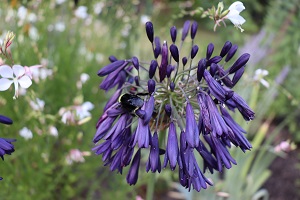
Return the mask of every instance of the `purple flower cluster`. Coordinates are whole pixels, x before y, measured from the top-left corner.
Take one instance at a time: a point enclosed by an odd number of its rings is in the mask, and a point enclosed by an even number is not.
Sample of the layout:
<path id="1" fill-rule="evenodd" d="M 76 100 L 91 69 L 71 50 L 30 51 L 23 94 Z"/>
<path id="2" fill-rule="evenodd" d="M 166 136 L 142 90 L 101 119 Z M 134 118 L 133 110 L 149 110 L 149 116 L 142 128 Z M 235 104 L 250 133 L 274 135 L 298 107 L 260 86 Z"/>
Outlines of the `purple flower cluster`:
<path id="1" fill-rule="evenodd" d="M 105 78 L 100 85 L 101 89 L 108 91 L 114 88 L 115 92 L 105 106 L 103 113 L 96 126 L 97 130 L 93 140 L 96 145 L 93 150 L 97 155 L 101 155 L 105 166 L 122 173 L 123 167 L 130 166 L 126 181 L 131 185 L 137 183 L 142 151 L 148 151 L 149 155 L 146 165 L 146 171 L 159 172 L 168 165 L 174 171 L 178 165 L 179 181 L 182 186 L 199 191 L 212 184 L 203 174 L 197 162 L 197 157 L 202 156 L 205 173 L 207 168 L 212 174 L 214 170 L 221 172 L 224 167 L 228 169 L 237 162 L 232 158 L 228 149 L 233 145 L 244 151 L 250 149 L 251 145 L 243 134 L 247 133 L 231 117 L 230 112 L 238 110 L 246 121 L 254 119 L 254 113 L 244 100 L 232 89 L 243 75 L 246 64 L 250 57 L 247 53 L 242 54 L 230 67 L 224 68 L 237 52 L 237 46 L 227 41 L 218 55 L 213 56 L 214 50 L 214 44 L 207 45 L 206 57 L 197 61 L 196 57 L 199 47 L 194 44 L 198 27 L 197 22 L 186 21 L 183 27 L 180 41 L 177 40 L 177 30 L 175 26 L 171 27 L 170 32 L 172 44 L 168 47 L 166 40 L 161 44 L 160 38 L 155 36 L 152 22 L 146 22 L 146 30 L 147 36 L 152 45 L 154 59 L 149 62 L 140 62 L 136 56 L 129 59 L 120 60 L 113 56 L 109 58 L 111 63 L 99 70 L 98 75 Z M 190 31 L 191 51 L 185 54 L 181 48 L 187 39 Z"/>
<path id="2" fill-rule="evenodd" d="M 0 156 L 4 161 L 4 155 L 7 154 L 9 155 L 15 151 L 12 142 L 13 142 L 17 141 L 15 139 L 11 139 L 1 138 L 0 136 Z M 1 115 L 0 115 L 0 123 L 10 125 L 14 122 L 9 118 L 5 116 Z M 2 180 L 2 177 L 0 177 L 0 180 Z"/>

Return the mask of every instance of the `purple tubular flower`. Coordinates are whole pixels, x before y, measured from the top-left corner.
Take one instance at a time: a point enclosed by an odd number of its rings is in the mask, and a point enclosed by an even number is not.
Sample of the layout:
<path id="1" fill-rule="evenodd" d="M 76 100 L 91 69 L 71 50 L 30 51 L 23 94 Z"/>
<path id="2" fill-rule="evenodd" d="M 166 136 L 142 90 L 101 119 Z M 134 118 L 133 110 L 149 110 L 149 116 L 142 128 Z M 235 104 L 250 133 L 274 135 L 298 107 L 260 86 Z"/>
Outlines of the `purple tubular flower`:
<path id="1" fill-rule="evenodd" d="M 194 45 L 191 50 L 191 59 L 192 59 L 197 55 L 198 51 L 198 49 L 199 49 L 197 45 Z"/>
<path id="2" fill-rule="evenodd" d="M 185 22 L 183 26 L 182 35 L 182 36 L 181 40 L 184 41 L 189 31 L 190 25 L 190 21 L 188 20 L 186 21 Z"/>
<path id="3" fill-rule="evenodd" d="M 223 57 L 228 53 L 232 46 L 232 43 L 230 41 L 226 41 L 220 53 L 220 56 Z"/>
<path id="4" fill-rule="evenodd" d="M 232 79 L 233 86 L 231 87 L 235 86 L 242 76 L 245 70 L 245 67 L 242 67 L 238 70 L 237 70 Z"/>
<path id="5" fill-rule="evenodd" d="M 172 110 L 171 105 L 170 104 L 166 104 L 165 107 L 165 111 L 169 118 L 171 116 Z"/>
<path id="6" fill-rule="evenodd" d="M 218 69 L 219 68 L 217 64 L 213 63 L 210 65 L 210 67 L 209 71 L 212 77 L 214 77 L 214 76 L 216 73 Z"/>
<path id="7" fill-rule="evenodd" d="M 146 33 L 148 38 L 151 43 L 153 43 L 154 34 L 154 30 L 152 22 L 148 21 L 150 22 L 146 22 L 145 26 L 146 30 Z"/>
<path id="8" fill-rule="evenodd" d="M 9 118 L 5 116 L 1 115 L 0 116 L 0 123 L 9 125 L 13 124 L 13 121 Z"/>
<path id="9" fill-rule="evenodd" d="M 222 59 L 222 57 L 220 56 L 215 56 L 213 57 L 206 62 L 206 66 L 210 66 L 212 63 L 216 64 L 220 62 Z"/>
<path id="10" fill-rule="evenodd" d="M 148 82 L 148 91 L 150 95 L 155 91 L 156 82 L 152 79 L 149 79 Z"/>
<path id="11" fill-rule="evenodd" d="M 175 26 L 174 26 L 170 28 L 170 32 L 171 38 L 173 43 L 175 43 L 177 35 L 177 30 Z"/>
<path id="12" fill-rule="evenodd" d="M 158 65 L 157 61 L 156 60 L 152 60 L 150 64 L 149 71 L 149 77 L 151 80 L 154 76 L 156 71 L 156 69 Z"/>
<path id="13" fill-rule="evenodd" d="M 226 100 L 226 96 L 225 98 L 226 93 L 223 87 L 215 80 L 213 78 L 207 70 L 205 70 L 204 73 L 204 78 L 206 81 L 209 87 L 210 92 L 220 101 L 223 102 Z"/>
<path id="14" fill-rule="evenodd" d="M 117 69 L 121 68 L 123 69 L 126 65 L 127 67 L 128 62 L 124 60 L 120 60 L 113 62 L 107 65 L 98 71 L 98 76 L 105 76 L 109 74 Z"/>
<path id="15" fill-rule="evenodd" d="M 238 46 L 236 45 L 232 45 L 232 46 L 228 52 L 227 57 L 226 55 L 225 61 L 228 62 L 235 54 L 238 48 Z"/>
<path id="16" fill-rule="evenodd" d="M 128 184 L 131 185 L 135 185 L 138 179 L 138 175 L 140 162 L 141 154 L 141 150 L 139 149 L 136 153 L 134 157 L 130 168 L 126 178 Z"/>
<path id="17" fill-rule="evenodd" d="M 160 38 L 159 37 L 155 37 L 154 42 L 155 44 L 154 55 L 156 59 L 161 53 L 161 47 Z"/>
<path id="18" fill-rule="evenodd" d="M 202 123 L 207 131 L 211 131 L 212 129 L 210 119 L 210 112 L 207 106 L 207 98 L 210 98 L 210 96 L 208 96 L 203 93 L 198 93 L 197 95 L 197 99 L 200 109 L 199 121 L 201 120 L 201 123 L 199 122 L 199 130 L 202 130 L 200 126 L 201 126 Z"/>
<path id="19" fill-rule="evenodd" d="M 160 83 L 161 82 L 162 82 L 166 76 L 167 74 L 168 58 L 168 47 L 166 42 L 165 41 L 162 47 L 162 51 L 161 64 L 159 68 Z"/>
<path id="20" fill-rule="evenodd" d="M 122 133 L 122 131 L 124 131 L 128 121 L 128 114 L 125 114 L 121 115 L 117 122 L 116 122 L 106 134 L 105 137 L 102 138 L 106 140 L 108 139 L 110 139 L 114 140 L 118 135 Z"/>
<path id="21" fill-rule="evenodd" d="M 133 58 L 132 56 L 132 63 L 134 67 L 138 70 L 139 70 L 139 62 L 138 58 L 134 56 Z"/>
<path id="22" fill-rule="evenodd" d="M 12 143 L 13 142 L 17 141 L 15 140 L 17 139 L 12 139 L 0 138 L 0 156 L 2 159 L 3 160 L 4 160 L 4 156 L 5 154 L 10 155 L 15 151 L 14 146 Z"/>
<path id="23" fill-rule="evenodd" d="M 197 78 L 200 83 L 203 76 L 204 72 L 204 71 L 206 68 L 206 59 L 202 59 L 198 62 L 197 77 Z"/>
<path id="24" fill-rule="evenodd" d="M 255 114 L 245 101 L 245 100 L 236 93 L 234 93 L 231 99 L 232 99 L 239 111 L 242 115 L 243 117 L 246 121 L 253 120 L 255 116 Z"/>
<path id="25" fill-rule="evenodd" d="M 167 68 L 167 77 L 170 78 L 171 74 L 174 69 L 175 68 L 171 65 L 168 65 Z"/>
<path id="26" fill-rule="evenodd" d="M 179 52 L 177 46 L 175 44 L 171 44 L 170 47 L 170 51 L 173 58 L 178 64 L 179 61 Z"/>
<path id="27" fill-rule="evenodd" d="M 230 78 L 228 77 L 226 72 L 225 71 L 222 67 L 218 66 L 219 77 L 222 77 L 221 81 L 227 86 L 227 87 L 232 88 L 234 85 Z"/>
<path id="28" fill-rule="evenodd" d="M 151 120 L 154 109 L 155 100 L 153 95 L 151 95 L 149 99 L 146 103 L 145 109 L 146 113 L 144 119 L 143 118 L 144 124 L 144 125 L 149 124 L 150 120 Z"/>
<path id="29" fill-rule="evenodd" d="M 231 67 L 229 70 L 230 75 L 231 74 L 234 73 L 241 68 L 245 66 L 248 61 L 250 57 L 250 54 L 246 53 L 242 54 L 244 55 L 241 55 Z"/>
<path id="30" fill-rule="evenodd" d="M 185 56 L 184 58 L 183 56 L 182 61 L 183 66 L 185 66 L 187 62 L 187 58 Z"/>
<path id="31" fill-rule="evenodd" d="M 171 91 L 174 92 L 175 87 L 175 83 L 174 82 L 170 82 L 170 86 L 169 86 Z"/>
<path id="32" fill-rule="evenodd" d="M 201 141 L 200 139 L 200 144 L 196 149 L 199 153 L 203 159 L 204 163 L 204 174 L 207 168 L 208 170 L 209 168 L 210 173 L 213 173 L 213 169 L 218 170 L 218 165 L 216 160 L 212 155 Z"/>
<path id="33" fill-rule="evenodd" d="M 159 144 L 157 132 L 154 132 L 153 136 L 151 140 L 151 147 L 150 151 L 149 158 L 146 164 L 146 170 L 147 172 L 151 169 L 152 172 L 154 172 L 158 171 L 160 174 L 161 170 L 161 165 L 159 151 Z"/>
<path id="34" fill-rule="evenodd" d="M 114 104 L 117 102 L 122 92 L 122 89 L 117 89 L 116 91 L 106 104 L 104 108 L 104 112 Z"/>
<path id="35" fill-rule="evenodd" d="M 198 23 L 195 21 L 194 21 L 191 27 L 191 38 L 194 39 L 197 32 L 198 27 Z"/>
<path id="36" fill-rule="evenodd" d="M 109 61 L 112 63 L 118 60 L 115 56 L 111 55 L 110 57 L 109 55 Z"/>
<path id="37" fill-rule="evenodd" d="M 186 137 L 187 143 L 188 143 L 190 147 L 197 147 L 199 144 L 199 132 L 195 118 L 192 105 L 188 102 L 186 106 Z"/>
<path id="38" fill-rule="evenodd" d="M 171 170 L 175 170 L 177 162 L 179 158 L 178 156 L 179 156 L 178 142 L 177 137 L 176 128 L 173 122 L 171 122 L 169 128 L 168 139 L 166 147 L 166 152 L 164 160 L 164 165 L 162 166 L 166 167 L 169 160 L 169 162 Z"/>
<path id="39" fill-rule="evenodd" d="M 209 45 L 208 43 L 206 54 L 206 58 L 208 61 L 211 57 L 214 50 L 214 46 L 211 42 Z"/>
<path id="40" fill-rule="evenodd" d="M 97 126 L 97 130 L 95 135 L 93 139 L 93 142 L 96 143 L 100 140 L 105 136 L 107 132 L 111 127 L 116 118 L 117 117 L 107 117 L 100 122 L 102 123 L 98 123 Z"/>
<path id="41" fill-rule="evenodd" d="M 126 80 L 126 78 L 127 76 L 125 71 L 121 69 L 118 69 L 108 75 L 102 82 L 100 85 L 100 88 L 106 91 L 107 91 L 116 86 L 117 85 L 119 85 L 119 89 L 121 87 Z"/>
<path id="42" fill-rule="evenodd" d="M 144 119 L 146 114 L 147 113 L 143 110 L 139 109 L 135 111 L 135 113 L 139 118 Z"/>

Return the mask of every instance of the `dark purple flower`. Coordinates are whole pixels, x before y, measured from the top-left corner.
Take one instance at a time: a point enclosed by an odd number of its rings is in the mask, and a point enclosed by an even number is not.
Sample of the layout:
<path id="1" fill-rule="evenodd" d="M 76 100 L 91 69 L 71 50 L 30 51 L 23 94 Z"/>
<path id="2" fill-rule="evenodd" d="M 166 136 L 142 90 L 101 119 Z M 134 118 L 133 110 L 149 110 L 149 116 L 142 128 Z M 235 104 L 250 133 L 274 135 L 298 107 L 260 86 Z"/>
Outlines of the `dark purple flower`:
<path id="1" fill-rule="evenodd" d="M 151 43 L 153 43 L 154 34 L 154 30 L 152 22 L 146 22 L 145 26 L 146 30 L 146 33 L 148 38 Z"/>
<path id="2" fill-rule="evenodd" d="M 187 143 L 188 143 L 190 147 L 197 147 L 199 144 L 199 131 L 196 122 L 194 113 L 193 108 L 189 102 L 188 102 L 186 106 L 186 137 Z"/>
<path id="3" fill-rule="evenodd" d="M 228 52 L 227 57 L 226 55 L 225 61 L 228 62 L 235 54 L 238 48 L 238 46 L 236 45 L 232 45 L 232 46 Z"/>
<path id="4" fill-rule="evenodd" d="M 245 53 L 239 57 L 234 64 L 230 67 L 229 72 L 230 74 L 234 73 L 241 68 L 245 66 L 245 65 L 248 61 L 250 57 L 250 54 L 246 53 Z"/>
<path id="5" fill-rule="evenodd" d="M 0 138 L 0 156 L 2 159 L 3 160 L 4 160 L 4 156 L 5 154 L 10 155 L 15 151 L 14 146 L 12 143 L 13 142 L 17 141 L 15 140 L 17 139 L 12 139 Z"/>
<path id="6" fill-rule="evenodd" d="M 234 93 L 231 99 L 232 99 L 235 104 L 237 109 L 239 110 L 243 117 L 246 121 L 253 120 L 255 115 L 255 114 L 245 101 L 245 100 L 236 93 Z"/>
<path id="7" fill-rule="evenodd" d="M 209 71 L 212 77 L 214 77 L 218 69 L 219 68 L 217 64 L 213 63 L 212 63 L 210 67 Z"/>
<path id="8" fill-rule="evenodd" d="M 111 63 L 117 61 L 118 60 L 115 56 L 111 55 L 110 57 L 109 55 L 109 60 Z"/>
<path id="9" fill-rule="evenodd" d="M 168 138 L 166 148 L 166 152 L 164 160 L 164 165 L 162 166 L 166 167 L 168 162 L 169 162 L 171 170 L 175 170 L 178 159 L 179 154 L 178 143 L 177 137 L 176 128 L 173 122 L 171 122 L 169 127 Z"/>
<path id="10" fill-rule="evenodd" d="M 198 27 L 198 23 L 195 21 L 194 21 L 191 27 L 191 38 L 194 39 L 197 32 Z"/>
<path id="11" fill-rule="evenodd" d="M 177 46 L 175 44 L 171 44 L 170 47 L 170 51 L 173 58 L 178 64 L 179 61 L 179 52 Z"/>
<path id="12" fill-rule="evenodd" d="M 148 91 L 150 95 L 155 91 L 156 82 L 152 79 L 149 79 L 148 82 Z"/>
<path id="13" fill-rule="evenodd" d="M 138 58 L 134 56 L 133 58 L 132 56 L 132 63 L 134 67 L 138 70 L 139 70 L 139 62 Z"/>
<path id="14" fill-rule="evenodd" d="M 138 175 L 140 163 L 141 154 L 141 150 L 139 149 L 136 153 L 133 159 L 131 166 L 127 175 L 126 179 L 128 183 L 128 184 L 133 185 L 135 185 L 138 179 Z"/>
<path id="15" fill-rule="evenodd" d="M 156 59 L 161 53 L 161 47 L 160 38 L 159 37 L 155 37 L 154 42 L 155 44 L 154 55 Z"/>
<path id="16" fill-rule="evenodd" d="M 233 86 L 235 86 L 238 81 L 239 81 L 243 74 L 245 70 L 245 69 L 246 68 L 242 67 L 238 70 L 237 70 L 232 79 Z"/>
<path id="17" fill-rule="evenodd" d="M 161 170 L 161 166 L 159 150 L 159 144 L 157 132 L 154 132 L 151 142 L 151 146 L 150 151 L 149 158 L 146 164 L 146 170 L 147 172 L 151 169 L 152 172 L 154 172 L 158 171 L 160 174 Z"/>
<path id="18" fill-rule="evenodd" d="M 104 112 L 105 111 L 118 101 L 119 98 L 122 92 L 122 89 L 118 89 L 108 101 L 105 106 L 104 108 Z"/>
<path id="19" fill-rule="evenodd" d="M 209 45 L 208 43 L 206 54 L 206 58 L 208 61 L 211 57 L 214 50 L 214 46 L 211 42 Z"/>
<path id="20" fill-rule="evenodd" d="M 113 62 L 104 67 L 100 70 L 98 72 L 98 76 L 104 76 L 109 74 L 113 72 L 118 69 L 123 69 L 126 65 L 127 67 L 128 62 L 124 60 L 119 60 L 114 62 Z"/>
<path id="21" fill-rule="evenodd" d="M 177 30 L 175 26 L 174 26 L 170 28 L 170 32 L 171 38 L 173 43 L 175 43 L 177 35 Z"/>
<path id="22" fill-rule="evenodd" d="M 144 120 L 143 118 L 144 124 L 149 124 L 150 121 L 152 117 L 154 109 L 155 101 L 154 97 L 152 94 L 149 99 L 145 104 L 146 104 L 145 107 L 146 114 L 145 115 Z"/>
<path id="23" fill-rule="evenodd" d="M 170 104 L 166 104 L 165 107 L 165 111 L 169 118 L 171 116 L 172 110 L 171 105 Z"/>
<path id="24" fill-rule="evenodd" d="M 184 41 L 188 33 L 190 26 L 190 21 L 189 20 L 185 21 L 185 22 L 183 26 L 182 32 L 182 36 L 181 40 Z"/>
<path id="25" fill-rule="evenodd" d="M 201 82 L 204 72 L 204 71 L 206 68 L 206 59 L 202 59 L 198 62 L 197 75 L 197 79 L 200 83 Z"/>
<path id="26" fill-rule="evenodd" d="M 13 124 L 13 121 L 9 118 L 5 116 L 1 115 L 0 116 L 0 123 L 9 125 Z"/>
<path id="27" fill-rule="evenodd" d="M 158 65 L 157 61 L 156 60 L 152 60 L 149 68 L 149 77 L 151 80 L 154 76 L 156 71 L 156 69 Z"/>
<path id="28" fill-rule="evenodd" d="M 220 56 L 223 57 L 228 53 L 232 46 L 232 43 L 230 41 L 226 41 L 220 53 Z"/>
<path id="29" fill-rule="evenodd" d="M 191 54 L 191 59 L 195 59 L 194 58 L 197 54 L 198 53 L 198 49 L 199 49 L 197 45 L 195 45 L 192 47 Z"/>
<path id="30" fill-rule="evenodd" d="M 170 82 L 170 90 L 173 92 L 175 88 L 175 83 L 174 82 Z"/>
<path id="31" fill-rule="evenodd" d="M 162 82 L 166 76 L 167 74 L 168 58 L 168 47 L 166 42 L 165 41 L 162 47 L 162 53 L 161 64 L 159 68 L 160 83 L 161 82 Z"/>
<path id="32" fill-rule="evenodd" d="M 227 87 L 232 88 L 234 85 L 230 78 L 229 78 L 227 73 L 226 72 L 222 67 L 218 66 L 218 71 L 220 79 Z"/>
<path id="33" fill-rule="evenodd" d="M 183 66 L 185 66 L 187 62 L 187 58 L 185 56 L 184 58 L 183 56 L 182 61 Z"/>
<path id="34" fill-rule="evenodd" d="M 206 81 L 209 87 L 210 92 L 220 101 L 223 102 L 226 100 L 226 96 L 225 98 L 226 93 L 223 87 L 215 80 L 213 78 L 207 70 L 205 70 L 204 73 L 204 78 Z"/>
<path id="35" fill-rule="evenodd" d="M 214 56 L 214 57 L 210 59 L 206 62 L 206 66 L 211 66 L 212 63 L 216 64 L 220 62 L 222 59 L 222 57 L 220 56 Z"/>

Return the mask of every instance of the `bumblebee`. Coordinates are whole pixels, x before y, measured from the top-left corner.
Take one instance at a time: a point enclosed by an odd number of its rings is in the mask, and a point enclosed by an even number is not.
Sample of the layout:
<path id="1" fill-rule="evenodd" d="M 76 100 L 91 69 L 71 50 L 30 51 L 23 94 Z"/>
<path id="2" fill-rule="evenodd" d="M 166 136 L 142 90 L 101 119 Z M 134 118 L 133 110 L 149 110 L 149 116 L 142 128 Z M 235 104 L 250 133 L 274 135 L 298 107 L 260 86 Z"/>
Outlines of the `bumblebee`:
<path id="1" fill-rule="evenodd" d="M 130 112 L 135 111 L 143 106 L 144 102 L 145 101 L 138 96 L 138 95 L 128 93 L 124 93 L 126 94 L 121 95 L 118 100 L 122 107 Z"/>

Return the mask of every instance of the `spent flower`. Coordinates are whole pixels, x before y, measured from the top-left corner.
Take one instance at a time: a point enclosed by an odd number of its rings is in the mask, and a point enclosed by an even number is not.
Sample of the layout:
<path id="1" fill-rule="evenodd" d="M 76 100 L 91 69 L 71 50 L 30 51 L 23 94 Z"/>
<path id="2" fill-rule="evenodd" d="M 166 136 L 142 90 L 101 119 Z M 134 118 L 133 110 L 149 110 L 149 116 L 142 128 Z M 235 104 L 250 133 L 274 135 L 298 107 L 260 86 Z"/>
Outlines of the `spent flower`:
<path id="1" fill-rule="evenodd" d="M 250 56 L 247 52 L 243 54 L 230 66 L 225 68 L 221 63 L 225 63 L 231 60 L 235 54 L 237 46 L 227 41 L 218 55 L 214 55 L 215 48 L 212 43 L 208 45 L 206 54 L 203 58 L 196 61 L 196 66 L 193 61 L 199 48 L 195 43 L 197 24 L 190 21 L 186 21 L 182 30 L 179 44 L 176 44 L 177 30 L 174 26 L 170 30 L 170 46 L 166 40 L 161 46 L 160 38 L 154 35 L 154 25 L 150 22 L 146 22 L 146 34 L 152 47 L 153 59 L 148 62 L 139 62 L 140 59 L 134 56 L 127 59 L 118 59 L 114 56 L 109 57 L 110 63 L 98 71 L 98 75 L 105 78 L 100 85 L 101 89 L 107 91 L 115 89 L 115 92 L 105 106 L 103 112 L 96 125 L 96 133 L 93 139 L 95 146 L 93 150 L 97 155 L 101 155 L 105 166 L 109 166 L 110 170 L 116 170 L 121 173 L 124 167 L 131 165 L 126 180 L 131 185 L 138 181 L 139 169 L 146 165 L 146 172 L 160 172 L 169 165 L 171 170 L 175 170 L 178 165 L 179 181 L 182 186 L 199 191 L 208 187 L 212 182 L 204 176 L 204 172 L 207 168 L 211 173 L 215 170 L 221 172 L 224 167 L 228 169 L 236 162 L 230 154 L 229 148 L 233 145 L 244 151 L 253 148 L 244 135 L 246 133 L 231 116 L 231 111 L 238 111 L 246 121 L 254 119 L 254 113 L 244 100 L 232 89 L 242 75 Z M 193 40 L 189 51 L 185 52 L 180 48 L 188 36 Z M 145 165 L 140 164 L 144 159 L 140 159 L 145 149 L 149 150 L 149 156 Z M 200 168 L 196 157 L 198 152 L 203 159 L 204 167 L 203 172 Z M 191 63 L 188 69 L 186 65 L 189 61 Z M 164 156 L 164 160 L 161 164 L 161 156 Z"/>

